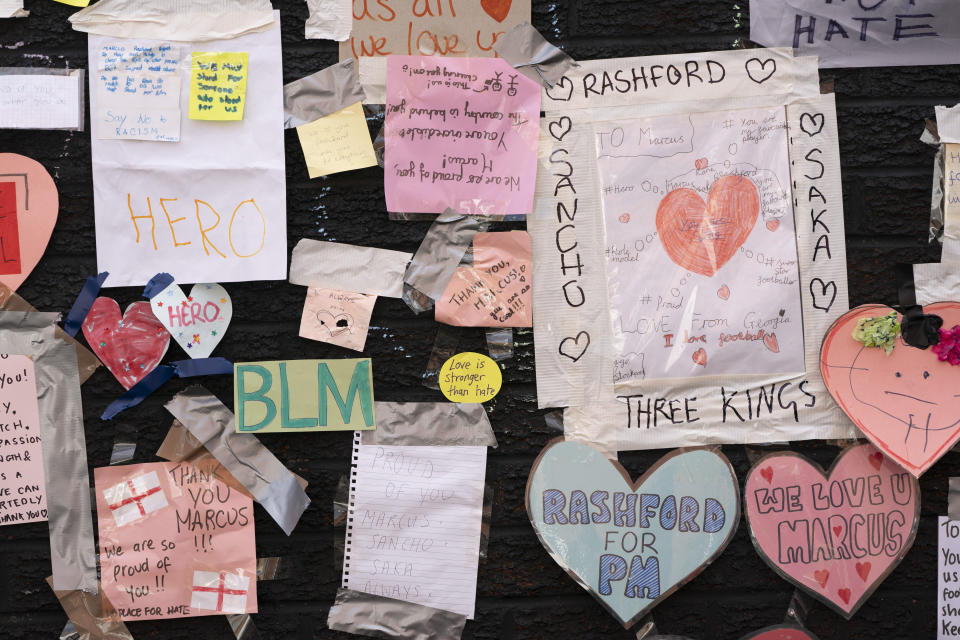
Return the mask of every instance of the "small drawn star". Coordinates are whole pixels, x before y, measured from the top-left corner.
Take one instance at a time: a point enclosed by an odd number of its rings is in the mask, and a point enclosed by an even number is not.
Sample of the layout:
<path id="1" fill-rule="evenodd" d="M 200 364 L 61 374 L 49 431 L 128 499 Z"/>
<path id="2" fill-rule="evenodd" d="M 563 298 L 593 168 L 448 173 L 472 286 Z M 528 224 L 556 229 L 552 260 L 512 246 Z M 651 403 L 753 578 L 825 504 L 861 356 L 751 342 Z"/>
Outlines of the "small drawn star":
<path id="1" fill-rule="evenodd" d="M 221 303 L 225 304 L 227 302 L 226 298 L 221 298 L 220 301 Z"/>
<path id="2" fill-rule="evenodd" d="M 188 300 L 192 302 L 193 300 L 192 296 L 187 298 L 189 299 Z"/>
<path id="3" fill-rule="evenodd" d="M 217 335 L 217 333 L 215 330 L 211 332 L 212 337 Z"/>
<path id="4" fill-rule="evenodd" d="M 194 334 L 193 339 L 194 342 L 198 344 L 200 343 L 200 335 L 198 334 Z"/>
<path id="5" fill-rule="evenodd" d="M 187 346 L 187 348 L 192 348 L 192 343 L 188 343 Z"/>
<path id="6" fill-rule="evenodd" d="M 188 303 L 185 299 L 182 303 L 182 306 L 185 307 L 189 304 Z"/>
<path id="7" fill-rule="evenodd" d="M 159 301 L 158 300 L 157 305 L 158 307 L 162 307 L 163 305 L 163 303 Z"/>

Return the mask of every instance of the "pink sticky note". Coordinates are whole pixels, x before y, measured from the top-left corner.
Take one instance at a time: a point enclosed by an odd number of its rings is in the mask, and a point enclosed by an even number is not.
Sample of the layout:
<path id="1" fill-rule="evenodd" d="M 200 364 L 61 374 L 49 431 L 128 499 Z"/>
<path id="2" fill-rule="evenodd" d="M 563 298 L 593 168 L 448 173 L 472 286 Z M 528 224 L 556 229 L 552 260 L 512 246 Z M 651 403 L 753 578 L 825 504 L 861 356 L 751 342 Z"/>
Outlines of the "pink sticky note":
<path id="1" fill-rule="evenodd" d="M 448 207 L 465 214 L 486 215 L 528 214 L 532 208 L 536 171 L 541 87 L 500 59 L 474 58 L 434 58 L 422 56 L 389 56 L 387 60 L 385 191 L 388 210 L 396 212 L 443 213 Z"/>
<path id="2" fill-rule="evenodd" d="M 302 316 L 299 335 L 305 338 L 325 342 L 358 351 L 363 351 L 373 309 L 377 296 L 309 286 Z"/>
<path id="3" fill-rule="evenodd" d="M 257 612 L 255 539 L 252 499 L 216 477 L 216 471 L 207 473 L 190 464 L 169 462 L 95 468 L 95 478 L 103 589 L 123 620 L 143 620 Z"/>
<path id="4" fill-rule="evenodd" d="M 23 523 L 47 520 L 47 510 L 35 373 L 33 360 L 24 355 L 0 355 L 0 450 L 3 454 L 3 463 L 0 467 L 0 525 Z"/>
<path id="5" fill-rule="evenodd" d="M 481 232 L 474 237 L 474 262 L 472 266 L 458 268 L 449 282 L 442 298 L 436 302 L 436 321 L 455 326 L 486 327 L 532 327 L 532 284 L 531 243 L 528 232 Z"/>

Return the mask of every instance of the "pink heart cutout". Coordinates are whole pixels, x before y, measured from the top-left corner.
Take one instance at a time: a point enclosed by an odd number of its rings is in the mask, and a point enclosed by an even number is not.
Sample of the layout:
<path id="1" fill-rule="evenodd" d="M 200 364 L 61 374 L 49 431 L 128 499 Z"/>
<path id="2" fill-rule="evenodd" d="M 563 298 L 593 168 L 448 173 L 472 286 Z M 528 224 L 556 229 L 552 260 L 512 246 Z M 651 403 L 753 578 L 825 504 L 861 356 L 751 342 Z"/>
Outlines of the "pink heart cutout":
<path id="1" fill-rule="evenodd" d="M 745 511 L 753 543 L 760 557 L 783 578 L 806 591 L 849 619 L 900 562 L 913 544 L 919 519 L 920 489 L 916 479 L 887 458 L 878 471 L 869 458 L 877 451 L 872 444 L 862 444 L 845 449 L 834 462 L 828 474 L 799 454 L 788 452 L 770 454 L 757 461 L 748 474 L 745 486 Z M 774 469 L 773 482 L 768 482 L 763 471 L 768 468 Z"/>
<path id="2" fill-rule="evenodd" d="M 740 640 L 817 640 L 817 637 L 810 632 L 800 627 L 793 625 L 783 624 L 763 628 L 745 636 Z"/>
<path id="3" fill-rule="evenodd" d="M 96 355 L 110 370 L 124 388 L 129 389 L 154 369 L 160 362 L 169 346 L 170 334 L 154 315 L 149 302 L 141 301 L 132 303 L 121 318 L 119 304 L 111 298 L 99 297 L 94 302 L 82 326 L 84 335 L 89 345 Z"/>
<path id="4" fill-rule="evenodd" d="M 3 248 L 0 252 L 0 281 L 14 291 L 23 283 L 37 265 L 46 249 L 57 220 L 59 208 L 59 199 L 56 186 L 51 176 L 41 164 L 30 158 L 15 153 L 0 153 L 0 238 Z"/>
<path id="5" fill-rule="evenodd" d="M 900 337 L 889 357 L 882 348 L 868 348 L 851 337 L 859 319 L 886 315 L 894 309 L 881 305 L 863 305 L 844 314 L 828 330 L 821 349 L 821 373 L 826 386 L 836 402 L 856 425 L 881 451 L 918 478 L 960 440 L 960 399 L 955 395 L 960 384 L 960 368 L 939 360 L 930 349 L 924 350 L 907 345 Z M 943 302 L 925 306 L 924 313 L 940 316 L 946 329 L 960 324 L 960 302 Z"/>

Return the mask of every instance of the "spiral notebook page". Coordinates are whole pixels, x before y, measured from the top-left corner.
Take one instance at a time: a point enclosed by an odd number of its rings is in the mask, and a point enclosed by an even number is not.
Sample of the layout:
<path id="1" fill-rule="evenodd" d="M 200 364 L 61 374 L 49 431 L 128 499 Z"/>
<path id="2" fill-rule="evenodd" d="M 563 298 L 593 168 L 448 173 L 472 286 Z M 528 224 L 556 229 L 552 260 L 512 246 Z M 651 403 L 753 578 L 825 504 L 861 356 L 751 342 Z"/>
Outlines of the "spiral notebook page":
<path id="1" fill-rule="evenodd" d="M 474 615 L 487 448 L 483 446 L 402 446 L 360 445 L 358 433 L 354 446 L 354 463 L 342 586 L 354 590 L 411 602 L 464 615 L 472 619 Z"/>

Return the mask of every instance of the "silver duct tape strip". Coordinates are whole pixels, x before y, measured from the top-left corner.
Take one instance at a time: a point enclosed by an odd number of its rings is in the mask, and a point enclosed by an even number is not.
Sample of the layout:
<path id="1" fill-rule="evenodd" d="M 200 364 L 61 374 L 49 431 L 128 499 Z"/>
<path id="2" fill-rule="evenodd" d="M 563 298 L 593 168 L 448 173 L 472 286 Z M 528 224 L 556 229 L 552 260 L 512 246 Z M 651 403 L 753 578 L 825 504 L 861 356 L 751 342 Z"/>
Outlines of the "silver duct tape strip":
<path id="1" fill-rule="evenodd" d="M 53 577 L 49 577 L 45 580 L 54 592 L 69 620 L 60 635 L 60 640 L 133 640 L 133 637 L 111 604 L 100 589 L 91 593 L 80 590 L 58 590 L 53 587 Z"/>
<path id="2" fill-rule="evenodd" d="M 510 359 L 514 354 L 514 334 L 512 328 L 488 328 L 485 333 L 488 352 L 490 356 L 493 360 L 498 362 Z"/>
<path id="3" fill-rule="evenodd" d="M 421 374 L 423 385 L 428 388 L 439 391 L 439 373 L 444 363 L 451 357 L 456 354 L 462 328 L 445 325 L 439 325 L 433 347 L 424 372 Z"/>
<path id="4" fill-rule="evenodd" d="M 570 68 L 578 66 L 576 62 L 561 50 L 547 41 L 530 23 L 521 23 L 498 39 L 494 48 L 497 54 L 526 76 L 549 88 L 558 82 Z"/>
<path id="5" fill-rule="evenodd" d="M 483 404 L 414 402 L 376 402 L 377 430 L 361 432 L 361 444 L 366 445 L 422 446 L 438 445 L 447 446 L 487 446 L 496 448 L 498 444 Z"/>
<path id="6" fill-rule="evenodd" d="M 310 501 L 294 475 L 253 435 L 234 432 L 234 416 L 228 408 L 201 386 L 194 385 L 177 395 L 165 406 L 253 496 L 267 511 L 287 535 L 291 534 Z"/>
<path id="7" fill-rule="evenodd" d="M 47 75 L 70 76 L 75 77 L 78 83 L 78 127 L 52 128 L 48 130 L 84 131 L 85 125 L 85 69 L 62 69 L 39 67 L 0 67 L 0 75 Z"/>
<path id="8" fill-rule="evenodd" d="M 79 589 L 97 593 L 97 580 L 88 470 L 77 357 L 74 346 L 56 337 L 56 323 L 60 314 L 52 313 L 1 311 L 0 316 L 0 352 L 30 355 L 34 360 L 43 454 L 52 568 L 54 589 L 62 591 Z"/>
<path id="9" fill-rule="evenodd" d="M 952 520 L 960 520 L 960 477 L 950 477 L 949 480 L 948 503 L 948 517 Z"/>
<path id="10" fill-rule="evenodd" d="M 285 128 L 293 128 L 313 121 L 336 112 L 357 102 L 362 102 L 365 98 L 360 82 L 355 59 L 350 58 L 315 73 L 285 85 L 283 89 Z"/>
<path id="11" fill-rule="evenodd" d="M 330 629 L 371 637 L 402 638 L 409 640 L 459 640 L 467 620 L 465 616 L 416 604 L 340 588 L 337 593 L 334 603 L 329 612 L 327 624 Z"/>
<path id="12" fill-rule="evenodd" d="M 301 239 L 293 249 L 289 274 L 289 282 L 296 285 L 320 287 L 387 297 L 402 297 L 405 270 L 412 254 L 398 251 L 333 242 L 308 239 Z"/>
<path id="13" fill-rule="evenodd" d="M 136 442 L 122 442 L 118 441 L 114 443 L 109 464 L 114 465 L 123 464 L 133 459 L 135 454 L 136 446 Z"/>
<path id="14" fill-rule="evenodd" d="M 477 232 L 486 230 L 489 224 L 474 217 L 456 213 L 453 209 L 448 209 L 440 215 L 431 226 L 405 272 L 404 282 L 435 300 L 442 296 L 452 276 Z"/>

